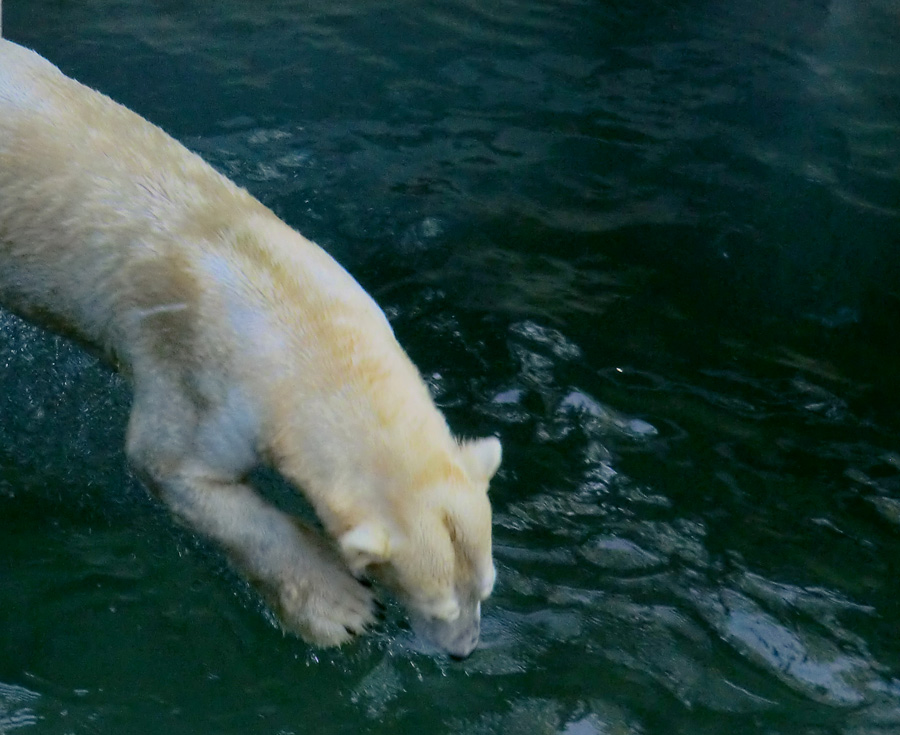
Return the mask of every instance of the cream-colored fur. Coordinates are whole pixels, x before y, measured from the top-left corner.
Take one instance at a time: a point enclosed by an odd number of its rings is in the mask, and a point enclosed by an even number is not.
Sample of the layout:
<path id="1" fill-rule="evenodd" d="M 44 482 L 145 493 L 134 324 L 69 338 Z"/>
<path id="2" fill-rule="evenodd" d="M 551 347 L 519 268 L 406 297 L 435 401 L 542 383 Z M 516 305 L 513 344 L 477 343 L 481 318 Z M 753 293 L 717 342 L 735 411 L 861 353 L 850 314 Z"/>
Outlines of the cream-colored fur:
<path id="1" fill-rule="evenodd" d="M 343 268 L 325 252 L 277 219 L 269 210 L 156 127 L 106 97 L 74 81 L 37 54 L 0 39 L 0 302 L 10 309 L 102 347 L 131 377 L 135 398 L 126 438 L 130 461 L 177 517 L 225 548 L 235 565 L 262 589 L 286 626 L 317 645 L 339 644 L 365 628 L 372 616 L 371 592 L 354 578 L 369 569 L 405 603 L 417 630 L 452 654 L 466 656 L 478 642 L 480 602 L 492 589 L 491 517 L 486 485 L 500 463 L 500 445 L 494 438 L 463 444 L 454 439 L 418 373 L 397 342 L 381 310 Z M 241 478 L 260 460 L 271 464 L 307 496 L 336 547 L 259 497 Z"/>

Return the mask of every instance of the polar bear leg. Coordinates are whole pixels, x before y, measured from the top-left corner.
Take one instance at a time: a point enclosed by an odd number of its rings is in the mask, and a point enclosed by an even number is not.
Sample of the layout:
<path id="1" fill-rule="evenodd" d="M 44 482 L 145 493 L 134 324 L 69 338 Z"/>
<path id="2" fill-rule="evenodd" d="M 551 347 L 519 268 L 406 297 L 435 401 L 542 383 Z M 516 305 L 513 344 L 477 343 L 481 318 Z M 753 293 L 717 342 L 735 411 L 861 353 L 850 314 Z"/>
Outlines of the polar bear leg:
<path id="1" fill-rule="evenodd" d="M 338 645 L 363 632 L 373 618 L 373 598 L 370 590 L 355 579 L 337 554 L 317 532 L 263 500 L 251 487 L 238 481 L 233 467 L 213 467 L 197 449 L 203 442 L 198 437 L 198 427 L 209 425 L 199 419 L 195 404 L 175 391 L 166 391 L 166 395 L 137 390 L 128 432 L 128 457 L 147 484 L 162 499 L 177 518 L 224 549 L 235 568 L 259 588 L 286 627 L 316 646 Z"/>

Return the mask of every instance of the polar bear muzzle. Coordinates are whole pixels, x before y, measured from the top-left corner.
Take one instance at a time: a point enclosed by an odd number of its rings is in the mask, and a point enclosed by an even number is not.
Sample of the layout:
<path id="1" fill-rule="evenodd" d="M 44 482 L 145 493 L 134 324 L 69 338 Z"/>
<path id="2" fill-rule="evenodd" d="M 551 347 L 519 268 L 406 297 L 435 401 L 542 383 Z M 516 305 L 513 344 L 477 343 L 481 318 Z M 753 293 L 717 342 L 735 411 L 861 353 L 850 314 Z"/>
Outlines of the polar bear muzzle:
<path id="1" fill-rule="evenodd" d="M 438 647 L 454 659 L 461 660 L 467 658 L 477 647 L 480 635 L 480 616 L 481 608 L 480 601 L 476 599 L 468 599 L 459 605 L 459 613 L 453 620 L 424 616 L 411 612 L 410 620 L 414 633 L 427 643 Z"/>

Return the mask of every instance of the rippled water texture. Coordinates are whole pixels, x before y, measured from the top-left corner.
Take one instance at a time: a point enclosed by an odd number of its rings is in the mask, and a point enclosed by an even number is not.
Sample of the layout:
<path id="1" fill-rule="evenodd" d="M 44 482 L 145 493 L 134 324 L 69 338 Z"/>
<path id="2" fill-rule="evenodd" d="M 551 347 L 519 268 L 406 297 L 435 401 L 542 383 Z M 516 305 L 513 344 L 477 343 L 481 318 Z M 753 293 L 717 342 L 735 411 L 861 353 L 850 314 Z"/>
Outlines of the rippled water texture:
<path id="1" fill-rule="evenodd" d="M 280 631 L 218 555 L 172 523 L 128 473 L 121 448 L 130 397 L 125 383 L 79 349 L 0 313 L 0 734 L 404 733 L 885 735 L 900 732 L 900 463 L 897 323 L 900 316 L 900 10 L 889 0 L 766 0 L 750 3 L 475 0 L 365 2 L 96 0 L 90 3 L 4 0 L 4 32 L 169 130 L 334 254 L 379 300 L 459 433 L 501 435 L 507 455 L 493 492 L 499 584 L 485 612 L 483 648 L 461 665 L 418 653 L 397 608 L 373 635 L 340 651 L 316 652 Z M 261 472 L 256 481 L 284 504 L 293 497 L 274 477 Z"/>

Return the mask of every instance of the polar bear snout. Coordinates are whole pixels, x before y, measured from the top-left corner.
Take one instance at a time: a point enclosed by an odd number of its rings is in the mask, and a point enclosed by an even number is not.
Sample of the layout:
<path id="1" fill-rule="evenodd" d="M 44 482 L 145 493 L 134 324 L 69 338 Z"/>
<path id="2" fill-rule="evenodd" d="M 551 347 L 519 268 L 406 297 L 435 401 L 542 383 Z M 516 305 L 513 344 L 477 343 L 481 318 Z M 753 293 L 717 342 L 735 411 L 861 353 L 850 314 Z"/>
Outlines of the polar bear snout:
<path id="1" fill-rule="evenodd" d="M 459 660 L 467 658 L 477 647 L 480 635 L 480 602 L 476 601 L 460 606 L 460 614 L 453 621 L 410 613 L 410 620 L 414 633 L 428 645 L 437 647 L 454 659 Z"/>

